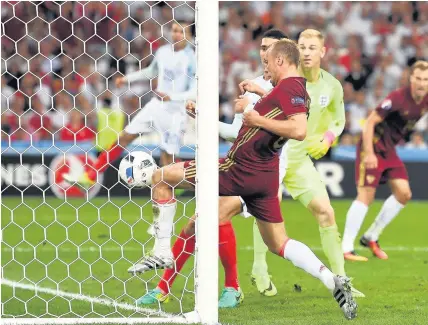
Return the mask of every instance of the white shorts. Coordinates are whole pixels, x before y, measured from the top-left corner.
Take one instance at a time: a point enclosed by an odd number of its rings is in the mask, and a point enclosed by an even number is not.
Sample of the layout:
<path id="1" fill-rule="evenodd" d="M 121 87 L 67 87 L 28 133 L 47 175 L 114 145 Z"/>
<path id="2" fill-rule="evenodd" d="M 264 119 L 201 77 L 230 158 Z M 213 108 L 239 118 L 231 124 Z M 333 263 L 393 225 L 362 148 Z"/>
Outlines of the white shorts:
<path id="1" fill-rule="evenodd" d="M 134 134 L 157 132 L 160 134 L 161 138 L 160 148 L 169 154 L 179 154 L 182 135 L 186 127 L 187 116 L 183 102 L 163 102 L 156 98 L 152 98 L 138 113 L 125 128 L 125 133 Z"/>
<path id="2" fill-rule="evenodd" d="M 281 188 L 281 186 L 286 173 L 287 161 L 286 147 L 283 147 L 280 157 L 279 166 L 279 184 Z M 241 196 L 240 198 L 242 206 L 242 211 L 240 215 L 244 217 L 245 218 L 251 217 L 252 216 L 248 211 L 245 203 L 242 198 Z"/>

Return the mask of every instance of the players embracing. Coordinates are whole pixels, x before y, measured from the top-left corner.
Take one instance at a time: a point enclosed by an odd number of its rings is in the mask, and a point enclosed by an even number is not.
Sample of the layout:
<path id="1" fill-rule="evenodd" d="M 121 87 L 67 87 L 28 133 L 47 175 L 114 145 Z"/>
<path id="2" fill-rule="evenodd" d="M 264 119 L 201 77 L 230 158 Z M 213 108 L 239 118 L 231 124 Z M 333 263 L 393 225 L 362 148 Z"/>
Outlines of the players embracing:
<path id="1" fill-rule="evenodd" d="M 379 184 L 388 183 L 392 193 L 386 200 L 373 223 L 360 239 L 360 244 L 369 248 L 376 257 L 382 259 L 388 259 L 388 255 L 380 248 L 378 240 L 381 233 L 392 221 L 411 198 L 411 194 L 406 167 L 396 152 L 395 146 L 411 131 L 417 122 L 428 110 L 428 61 L 416 61 L 410 69 L 410 86 L 401 88 L 390 93 L 375 109 L 368 118 L 364 127 L 362 138 L 357 147 L 357 156 L 355 168 L 355 173 L 357 189 L 357 198 L 352 204 L 347 214 L 342 246 L 345 258 L 354 261 L 368 261 L 366 257 L 357 255 L 354 250 L 354 242 L 362 224 L 369 207 L 375 198 L 376 190 Z"/>

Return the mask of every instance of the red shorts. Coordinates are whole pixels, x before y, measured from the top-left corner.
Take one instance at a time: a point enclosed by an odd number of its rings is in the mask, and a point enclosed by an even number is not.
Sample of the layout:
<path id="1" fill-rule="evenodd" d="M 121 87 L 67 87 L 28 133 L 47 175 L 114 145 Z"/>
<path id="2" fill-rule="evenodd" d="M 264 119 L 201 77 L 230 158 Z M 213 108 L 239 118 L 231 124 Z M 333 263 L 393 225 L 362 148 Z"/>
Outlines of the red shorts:
<path id="1" fill-rule="evenodd" d="M 366 169 L 363 162 L 364 154 L 361 147 L 361 144 L 357 144 L 357 154 L 355 168 L 356 185 L 359 187 L 376 187 L 380 184 L 383 184 L 392 179 L 404 179 L 408 180 L 408 176 L 406 168 L 404 164 L 397 154 L 395 149 L 389 151 L 385 153 L 375 153 L 378 160 L 378 167 L 375 169 Z"/>
<path id="2" fill-rule="evenodd" d="M 263 221 L 274 223 L 279 223 L 283 222 L 278 195 L 279 183 L 278 185 L 279 172 L 278 168 L 266 172 L 258 171 L 244 167 L 227 158 L 225 159 L 219 159 L 219 196 L 241 196 L 245 203 L 250 213 L 257 218 Z M 195 185 L 196 168 L 195 161 L 186 161 L 184 165 L 185 171 L 185 180 Z"/>

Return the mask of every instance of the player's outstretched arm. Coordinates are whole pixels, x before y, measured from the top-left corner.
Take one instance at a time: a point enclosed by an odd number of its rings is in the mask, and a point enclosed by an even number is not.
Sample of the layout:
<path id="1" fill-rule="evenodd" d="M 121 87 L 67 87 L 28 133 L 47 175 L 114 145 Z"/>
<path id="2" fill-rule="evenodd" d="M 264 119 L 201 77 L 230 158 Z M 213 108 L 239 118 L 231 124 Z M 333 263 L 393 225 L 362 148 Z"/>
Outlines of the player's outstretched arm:
<path id="1" fill-rule="evenodd" d="M 147 67 L 143 69 L 126 75 L 127 76 L 117 78 L 116 81 L 116 85 L 117 87 L 121 87 L 126 82 L 132 82 L 140 80 L 150 80 L 154 78 L 158 75 L 158 67 L 156 57 L 155 58 L 148 67 Z"/>
<path id="2" fill-rule="evenodd" d="M 238 136 L 239 131 L 242 126 L 242 114 L 235 114 L 234 120 L 233 120 L 232 124 L 225 123 L 223 122 L 219 122 L 219 133 L 220 137 L 230 142 L 234 142 Z"/>
<path id="3" fill-rule="evenodd" d="M 279 136 L 285 138 L 290 139 L 294 139 L 299 141 L 303 141 L 306 137 L 307 123 L 307 118 L 306 113 L 297 113 L 293 115 L 288 116 L 288 120 L 278 120 L 270 119 L 260 115 L 257 111 L 252 110 L 243 114 L 243 122 L 245 126 L 252 127 L 257 127 L 262 128 Z"/>

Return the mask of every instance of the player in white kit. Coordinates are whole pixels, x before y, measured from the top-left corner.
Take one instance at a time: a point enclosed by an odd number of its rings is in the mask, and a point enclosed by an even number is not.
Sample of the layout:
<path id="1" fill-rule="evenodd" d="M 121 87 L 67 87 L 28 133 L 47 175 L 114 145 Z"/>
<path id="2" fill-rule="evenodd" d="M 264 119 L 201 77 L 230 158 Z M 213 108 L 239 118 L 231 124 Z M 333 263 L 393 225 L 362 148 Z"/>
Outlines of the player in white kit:
<path id="1" fill-rule="evenodd" d="M 141 109 L 120 134 L 117 142 L 113 143 L 107 151 L 103 151 L 90 170 L 76 179 L 71 174 L 64 174 L 64 179 L 71 183 L 76 182 L 82 186 L 88 188 L 96 182 L 98 173 L 102 173 L 106 170 L 110 163 L 119 158 L 127 146 L 141 134 L 151 132 L 159 132 L 161 137 L 161 157 L 160 162 L 162 166 L 172 163 L 174 155 L 179 153 L 182 134 L 185 130 L 187 119 L 185 108 L 185 100 L 193 98 L 196 91 L 196 82 L 195 78 L 196 68 L 196 59 L 194 51 L 189 42 L 192 36 L 190 26 L 185 23 L 173 22 L 171 29 L 172 44 L 161 46 L 156 53 L 151 65 L 144 69 L 116 79 L 116 86 L 120 87 L 128 82 L 132 82 L 140 80 L 151 80 L 157 77 L 157 88 L 153 91 L 156 95 Z"/>

